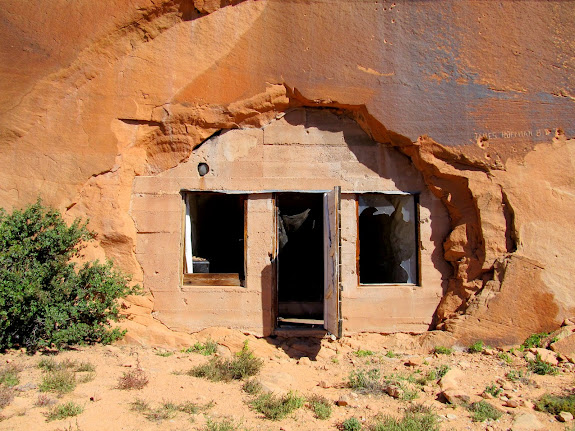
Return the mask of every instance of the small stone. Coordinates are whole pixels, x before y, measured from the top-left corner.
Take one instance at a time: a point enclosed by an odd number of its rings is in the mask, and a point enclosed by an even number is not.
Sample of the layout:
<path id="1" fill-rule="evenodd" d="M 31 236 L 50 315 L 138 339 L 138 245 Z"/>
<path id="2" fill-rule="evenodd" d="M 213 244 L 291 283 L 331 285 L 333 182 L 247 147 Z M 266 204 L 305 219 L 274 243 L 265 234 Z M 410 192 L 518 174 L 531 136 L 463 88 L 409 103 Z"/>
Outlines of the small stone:
<path id="1" fill-rule="evenodd" d="M 454 420 L 457 419 L 457 415 L 450 413 L 446 415 L 446 418 L 450 420 Z"/>
<path id="2" fill-rule="evenodd" d="M 298 365 L 311 365 L 311 360 L 307 357 L 303 356 L 305 357 L 301 357 L 297 362 Z"/>
<path id="3" fill-rule="evenodd" d="M 318 384 L 318 386 L 325 389 L 325 388 L 329 388 L 331 386 L 325 381 L 320 381 Z"/>
<path id="4" fill-rule="evenodd" d="M 411 357 L 413 358 L 409 358 L 405 364 L 409 366 L 414 366 L 412 367 L 424 365 L 423 364 L 423 359 L 420 357 Z"/>
<path id="5" fill-rule="evenodd" d="M 342 394 L 336 402 L 336 406 L 337 405 L 341 407 L 346 406 L 350 404 L 350 398 L 349 396 L 344 394 L 343 396 Z"/>
<path id="6" fill-rule="evenodd" d="M 485 392 L 484 392 L 481 394 L 482 398 L 487 399 L 494 399 L 494 396 L 492 394 Z"/>
<path id="7" fill-rule="evenodd" d="M 534 354 L 531 352 L 526 352 L 524 355 L 524 359 L 529 362 L 533 362 L 537 359 L 535 354 Z"/>
<path id="8" fill-rule="evenodd" d="M 402 389 L 394 385 L 391 385 L 384 389 L 386 393 L 393 398 L 397 399 L 402 397 L 404 393 Z"/>
<path id="9" fill-rule="evenodd" d="M 514 408 L 520 407 L 521 403 L 519 400 L 514 399 L 510 399 L 510 400 L 505 401 L 503 405 L 507 407 Z"/>
<path id="10" fill-rule="evenodd" d="M 572 414 L 569 412 L 561 411 L 558 416 L 558 420 L 561 422 L 569 422 L 573 421 L 574 418 Z"/>

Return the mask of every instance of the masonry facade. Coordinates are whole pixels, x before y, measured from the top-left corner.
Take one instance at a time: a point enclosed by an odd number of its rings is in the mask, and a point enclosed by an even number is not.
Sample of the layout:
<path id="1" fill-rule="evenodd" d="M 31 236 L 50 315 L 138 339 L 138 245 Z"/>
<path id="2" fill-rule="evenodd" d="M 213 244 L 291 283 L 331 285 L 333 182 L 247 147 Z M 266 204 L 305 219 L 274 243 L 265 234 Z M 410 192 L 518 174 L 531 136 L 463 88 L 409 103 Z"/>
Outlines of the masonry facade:
<path id="1" fill-rule="evenodd" d="M 442 243 L 449 231 L 449 217 L 443 205 L 426 187 L 420 173 L 405 156 L 395 149 L 375 142 L 351 119 L 336 110 L 298 108 L 286 112 L 262 128 L 231 130 L 209 139 L 196 148 L 186 162 L 155 176 L 135 177 L 131 211 L 137 230 L 136 254 L 144 273 L 144 285 L 154 296 L 154 316 L 171 328 L 193 332 L 210 326 L 225 326 L 263 335 L 269 335 L 284 328 L 323 328 L 335 334 L 370 331 L 385 332 L 403 331 L 420 332 L 429 328 L 452 269 L 443 258 Z"/>

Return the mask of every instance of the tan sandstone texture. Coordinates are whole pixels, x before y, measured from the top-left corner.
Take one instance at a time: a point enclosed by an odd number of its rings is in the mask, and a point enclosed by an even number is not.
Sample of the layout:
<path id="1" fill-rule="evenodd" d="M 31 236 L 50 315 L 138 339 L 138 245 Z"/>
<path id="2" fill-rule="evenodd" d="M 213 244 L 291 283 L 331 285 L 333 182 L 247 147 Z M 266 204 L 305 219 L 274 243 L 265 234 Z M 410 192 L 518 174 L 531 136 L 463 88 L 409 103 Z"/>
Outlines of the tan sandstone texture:
<path id="1" fill-rule="evenodd" d="M 129 299 L 125 306 L 132 341 L 152 345 L 168 337 L 172 345 L 186 344 L 188 332 L 221 325 L 259 335 L 270 335 L 275 329 L 276 305 L 273 262 L 275 242 L 274 192 L 341 189 L 341 306 L 343 333 L 445 330 L 444 344 L 482 340 L 494 346 L 514 344 L 534 332 L 550 331 L 575 314 L 575 292 L 573 286 L 575 239 L 575 92 L 575 16 L 572 2 L 441 0 L 430 2 L 405 1 L 162 0 L 38 1 L 0 0 L 0 206 L 9 209 L 41 199 L 63 211 L 68 219 L 87 217 L 99 240 L 86 256 L 113 259 L 142 284 L 148 296 Z M 246 286 L 187 286 L 182 281 L 183 190 L 251 192 L 246 202 Z M 359 285 L 357 273 L 357 194 L 382 191 L 420 195 L 418 224 L 419 280 L 409 285 Z M 204 177 L 198 176 L 197 163 L 207 163 L 213 169 Z"/>

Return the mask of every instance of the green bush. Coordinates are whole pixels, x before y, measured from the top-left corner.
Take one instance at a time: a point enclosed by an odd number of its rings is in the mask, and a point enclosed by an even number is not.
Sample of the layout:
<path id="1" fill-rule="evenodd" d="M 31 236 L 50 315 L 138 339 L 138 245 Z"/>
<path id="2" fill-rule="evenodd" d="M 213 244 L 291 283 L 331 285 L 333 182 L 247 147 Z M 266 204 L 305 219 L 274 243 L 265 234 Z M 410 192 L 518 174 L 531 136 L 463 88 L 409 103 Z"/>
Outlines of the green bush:
<path id="1" fill-rule="evenodd" d="M 308 399 L 309 406 L 311 410 L 313 410 L 317 418 L 321 420 L 328 420 L 332 413 L 332 405 L 333 403 L 326 398 L 320 395 L 314 395 Z"/>
<path id="2" fill-rule="evenodd" d="M 110 329 L 110 320 L 116 321 L 120 318 L 117 299 L 138 292 L 138 287 L 129 287 L 129 277 L 114 269 L 111 262 L 102 264 L 97 261 L 86 263 L 77 268 L 73 260 L 79 257 L 83 242 L 94 240 L 95 234 L 87 229 L 86 224 L 77 219 L 69 226 L 63 220 L 58 211 L 45 207 L 39 201 L 22 211 L 16 210 L 10 215 L 0 208 L 0 349 L 26 347 L 30 353 L 40 348 L 54 346 L 58 348 L 74 344 L 109 343 L 122 337 L 124 333 L 118 329 Z"/>
<path id="3" fill-rule="evenodd" d="M 361 431 L 362 429 L 362 425 L 360 421 L 356 418 L 354 416 L 343 421 L 340 427 L 340 430 L 345 431 Z"/>
<path id="4" fill-rule="evenodd" d="M 471 404 L 468 408 L 471 413 L 472 411 L 472 417 L 473 421 L 478 422 L 482 422 L 488 420 L 498 420 L 502 415 L 502 413 L 490 404 L 484 401 L 480 401 Z"/>
<path id="5" fill-rule="evenodd" d="M 83 407 L 73 402 L 68 402 L 61 405 L 55 407 L 46 414 L 47 421 L 59 420 L 64 419 L 70 417 L 76 416 L 82 413 L 84 409 Z"/>
<path id="6" fill-rule="evenodd" d="M 443 346 L 435 346 L 434 351 L 435 354 L 451 355 L 453 353 L 453 349 Z"/>
<path id="7" fill-rule="evenodd" d="M 535 361 L 529 361 L 528 367 L 530 371 L 536 374 L 543 375 L 556 375 L 559 373 L 559 369 L 556 367 L 541 360 L 540 355 L 537 355 Z"/>
<path id="8" fill-rule="evenodd" d="M 282 397 L 267 393 L 262 394 L 250 403 L 251 407 L 260 413 L 261 413 L 268 419 L 275 420 L 279 420 L 284 418 L 304 405 L 305 399 L 292 392 L 290 392 Z"/>
<path id="9" fill-rule="evenodd" d="M 469 345 L 468 352 L 471 353 L 480 353 L 482 352 L 484 348 L 484 344 L 483 341 L 479 340 L 480 341 L 477 341 L 470 346 Z"/>
<path id="10" fill-rule="evenodd" d="M 241 380 L 247 377 L 251 377 L 257 375 L 263 365 L 263 360 L 256 358 L 249 349 L 246 341 L 241 351 L 237 353 L 233 359 L 223 359 L 218 357 L 210 359 L 208 363 L 194 367 L 186 373 L 191 376 L 204 378 L 214 381 L 222 381 Z"/>
<path id="11" fill-rule="evenodd" d="M 549 413 L 553 415 L 557 415 L 562 411 L 571 413 L 575 415 L 575 394 L 570 394 L 562 396 L 549 394 L 545 394 L 535 402 L 537 410 Z"/>
<path id="12" fill-rule="evenodd" d="M 439 431 L 439 418 L 434 413 L 430 412 L 428 413 L 406 413 L 402 419 L 396 419 L 389 416 L 385 416 L 370 427 L 370 431 Z"/>
<path id="13" fill-rule="evenodd" d="M 535 348 L 539 348 L 544 347 L 543 344 L 543 340 L 550 335 L 548 334 L 550 333 L 543 332 L 542 333 L 538 333 L 530 335 L 522 344 L 521 346 L 522 350 L 524 349 Z"/>

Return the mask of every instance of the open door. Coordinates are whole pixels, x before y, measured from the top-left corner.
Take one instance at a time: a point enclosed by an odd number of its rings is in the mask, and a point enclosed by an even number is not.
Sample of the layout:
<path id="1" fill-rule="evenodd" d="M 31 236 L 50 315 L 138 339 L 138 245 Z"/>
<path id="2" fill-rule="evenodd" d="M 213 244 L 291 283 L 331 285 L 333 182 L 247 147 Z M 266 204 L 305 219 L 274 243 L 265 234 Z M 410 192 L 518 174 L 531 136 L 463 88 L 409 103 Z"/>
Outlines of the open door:
<path id="1" fill-rule="evenodd" d="M 327 331 L 338 338 L 342 336 L 341 297 L 341 224 L 340 220 L 341 198 L 341 186 L 336 186 L 333 191 L 324 193 L 324 263 L 325 267 L 324 274 L 324 326 Z"/>

